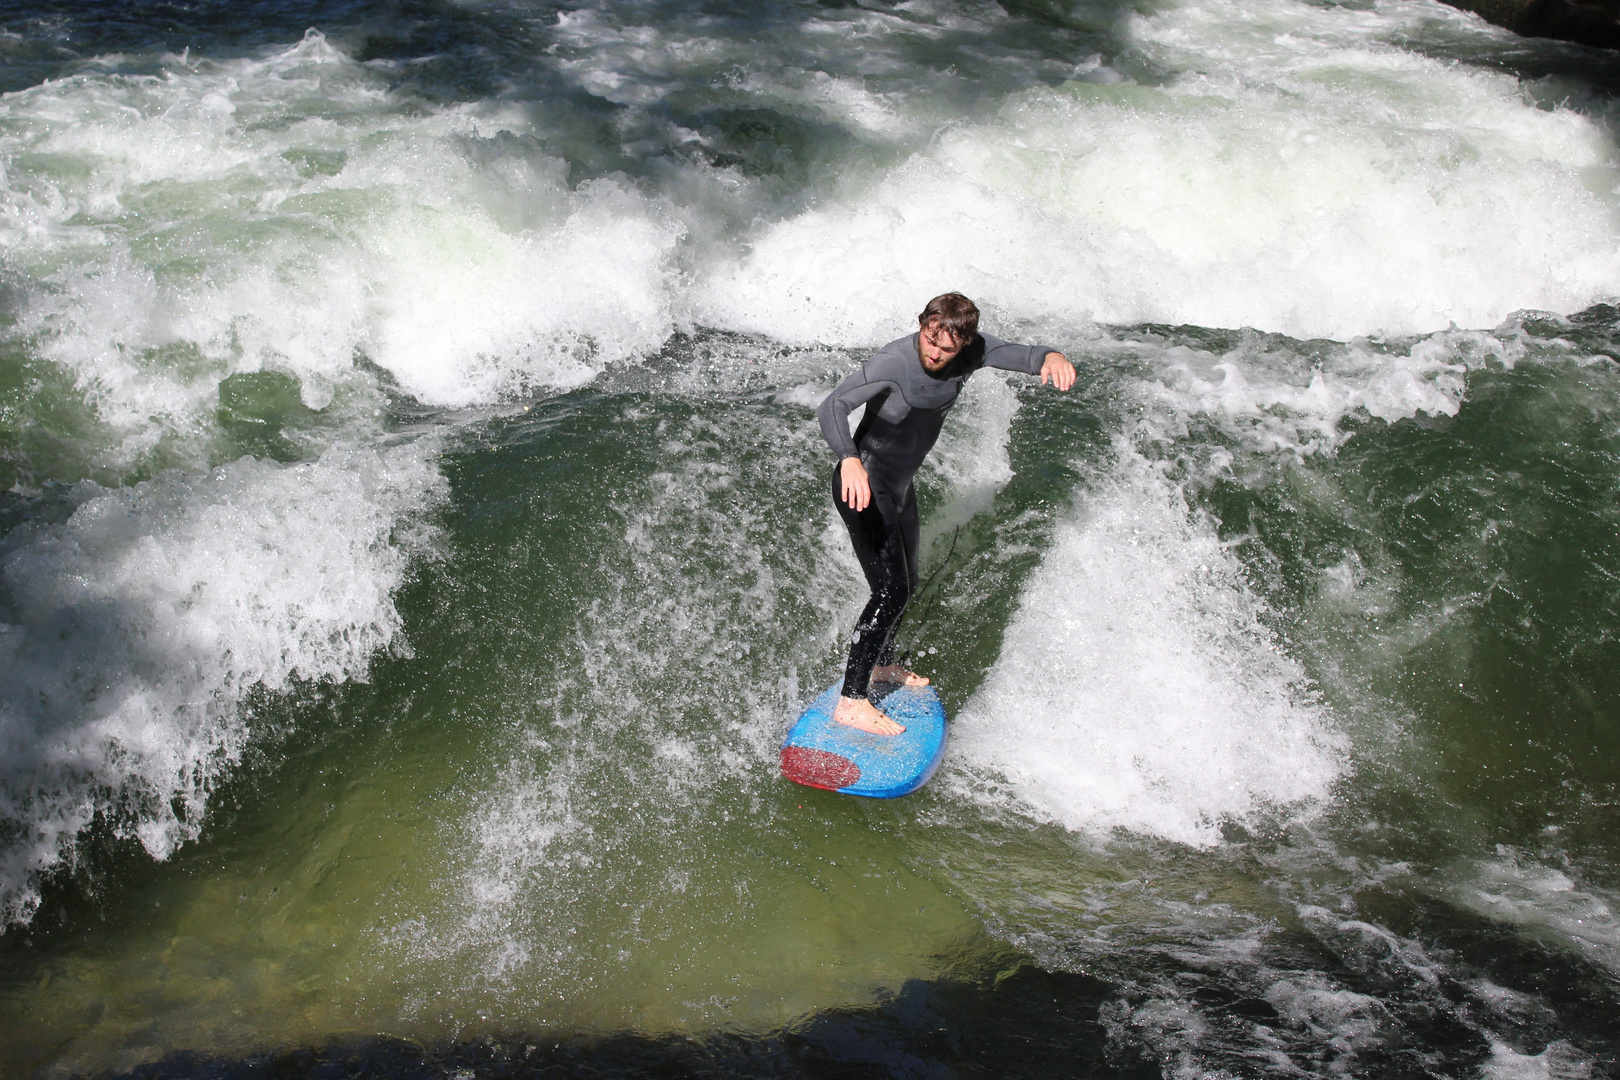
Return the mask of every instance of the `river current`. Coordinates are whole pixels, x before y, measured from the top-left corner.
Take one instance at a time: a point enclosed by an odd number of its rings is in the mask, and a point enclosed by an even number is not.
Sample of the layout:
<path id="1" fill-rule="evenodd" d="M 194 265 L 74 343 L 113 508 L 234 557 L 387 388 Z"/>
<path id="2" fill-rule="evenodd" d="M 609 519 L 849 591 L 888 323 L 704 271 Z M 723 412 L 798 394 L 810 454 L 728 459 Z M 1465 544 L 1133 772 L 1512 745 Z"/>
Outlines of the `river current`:
<path id="1" fill-rule="evenodd" d="M 1050 0 L 773 3 L 203 0 L 82 4 L 5 0 L 0 35 L 0 1076 L 663 1075 L 1577 1078 L 1620 1075 L 1620 71 L 1613 53 L 1516 37 L 1430 0 Z M 814 406 L 838 380 L 948 288 L 978 300 L 988 333 L 1063 349 L 1081 372 L 1067 395 L 1020 375 L 975 375 L 919 481 L 925 582 L 901 638 L 954 717 L 947 763 L 918 796 L 875 803 L 792 786 L 777 775 L 776 747 L 797 709 L 834 678 L 865 588 L 831 505 Z"/>

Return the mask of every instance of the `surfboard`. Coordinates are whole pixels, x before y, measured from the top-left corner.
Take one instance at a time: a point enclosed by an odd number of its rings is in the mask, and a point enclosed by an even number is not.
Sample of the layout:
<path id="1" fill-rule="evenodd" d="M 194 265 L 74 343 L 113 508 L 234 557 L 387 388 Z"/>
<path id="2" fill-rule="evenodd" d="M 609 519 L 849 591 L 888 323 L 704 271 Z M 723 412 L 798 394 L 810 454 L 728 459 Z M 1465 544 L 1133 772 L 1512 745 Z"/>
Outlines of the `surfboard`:
<path id="1" fill-rule="evenodd" d="M 785 739 L 780 753 L 781 771 L 787 779 L 811 787 L 874 798 L 895 798 L 915 792 L 929 781 L 943 759 L 946 739 L 946 715 L 933 686 L 894 688 L 880 698 L 875 692 L 872 701 L 907 730 L 893 737 L 868 733 L 833 721 L 832 715 L 843 684 L 841 679 L 818 696 L 799 717 Z"/>

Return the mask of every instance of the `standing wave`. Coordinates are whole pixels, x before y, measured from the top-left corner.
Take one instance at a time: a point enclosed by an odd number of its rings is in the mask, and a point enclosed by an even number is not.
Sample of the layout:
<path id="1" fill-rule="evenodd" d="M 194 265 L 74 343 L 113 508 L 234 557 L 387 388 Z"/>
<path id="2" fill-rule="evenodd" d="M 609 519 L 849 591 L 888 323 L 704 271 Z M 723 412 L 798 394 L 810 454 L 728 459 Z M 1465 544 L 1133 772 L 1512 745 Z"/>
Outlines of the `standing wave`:
<path id="1" fill-rule="evenodd" d="M 174 472 L 128 489 L 105 492 L 86 482 L 75 493 L 84 500 L 64 523 L 20 525 L 6 538 L 0 569 L 0 908 L 7 923 L 26 922 L 39 906 L 41 877 L 73 860 L 80 835 L 98 819 L 160 860 L 199 832 L 211 789 L 241 757 L 250 732 L 241 707 L 253 689 L 286 690 L 298 682 L 363 678 L 378 650 L 405 648 L 392 593 L 405 577 L 412 557 L 430 551 L 433 533 L 419 513 L 443 495 L 444 482 L 419 443 L 386 450 L 333 448 L 313 462 L 288 466 L 245 458 L 196 478 Z"/>

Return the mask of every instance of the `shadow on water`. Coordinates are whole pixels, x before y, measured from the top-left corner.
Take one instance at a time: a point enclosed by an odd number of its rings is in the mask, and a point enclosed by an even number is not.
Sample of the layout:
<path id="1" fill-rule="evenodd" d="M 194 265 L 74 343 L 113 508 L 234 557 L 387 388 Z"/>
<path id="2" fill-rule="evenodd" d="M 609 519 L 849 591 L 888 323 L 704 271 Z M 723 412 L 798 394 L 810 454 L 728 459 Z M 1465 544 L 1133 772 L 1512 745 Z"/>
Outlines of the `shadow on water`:
<path id="1" fill-rule="evenodd" d="M 1105 1077 L 1136 1080 L 1161 1077 L 1164 1072 L 1131 1048 L 1112 1044 L 1101 1018 L 1116 995 L 1108 984 L 1083 974 L 1044 971 L 1004 954 L 1005 969 L 988 977 L 908 981 L 895 996 L 864 1006 L 827 1010 L 781 1028 L 761 1033 L 726 1032 L 697 1036 L 627 1032 L 603 1036 L 514 1035 L 505 1039 L 423 1044 L 383 1037 L 358 1038 L 228 1060 L 182 1052 L 122 1075 L 143 1080 L 216 1077 L 220 1080 L 340 1076 L 617 1077 Z"/>
<path id="2" fill-rule="evenodd" d="M 1080 971 L 1042 968 L 1008 947 L 980 942 L 973 959 L 936 980 L 913 979 L 871 1003 L 821 1010 L 779 1028 L 659 1034 L 628 1030 L 605 1034 L 569 1034 L 543 1029 L 469 1040 L 415 1041 L 382 1035 L 346 1038 L 231 1057 L 182 1050 L 123 1073 L 101 1075 L 136 1080 L 246 1080 L 336 1076 L 455 1077 L 1102 1077 L 1143 1080 L 1181 1072 L 1164 1045 L 1148 1050 L 1142 1034 L 1173 1019 L 1153 1012 L 1163 984 L 1183 984 L 1200 1018 L 1202 1075 L 1333 1074 L 1340 1047 L 1316 1044 L 1310 1022 L 1287 1012 L 1287 996 L 1263 992 L 1165 950 L 1125 950 L 1103 967 L 1125 966 L 1118 981 Z M 1334 972 L 1357 999 L 1380 1001 L 1378 1030 L 1351 1035 L 1358 1075 L 1392 1077 L 1476 1076 L 1490 1061 L 1498 1040 L 1535 1057 L 1561 1047 L 1578 1046 L 1586 1077 L 1619 1076 L 1620 1050 L 1610 1026 L 1619 987 L 1596 965 L 1562 950 L 1537 946 L 1515 931 L 1436 899 L 1375 891 L 1363 896 L 1368 912 L 1450 959 L 1453 971 L 1436 985 L 1316 936 L 1284 934 L 1270 947 L 1281 986 L 1316 971 Z M 1499 993 L 1535 993 L 1552 1008 L 1526 1010 L 1487 1040 L 1470 1019 L 1481 986 Z"/>

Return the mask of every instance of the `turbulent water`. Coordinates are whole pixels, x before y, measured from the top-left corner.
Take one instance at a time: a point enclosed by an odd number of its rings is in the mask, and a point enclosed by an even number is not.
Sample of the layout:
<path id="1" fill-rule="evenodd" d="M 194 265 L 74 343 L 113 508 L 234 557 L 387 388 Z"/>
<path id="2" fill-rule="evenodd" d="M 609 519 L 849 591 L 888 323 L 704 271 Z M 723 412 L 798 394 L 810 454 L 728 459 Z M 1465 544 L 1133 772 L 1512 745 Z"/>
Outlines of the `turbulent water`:
<path id="1" fill-rule="evenodd" d="M 1613 54 L 1518 38 L 1431 1 L 1186 0 L 723 4 L 469 0 L 49 3 L 0 4 L 0 977 L 0 1072 L 7 1076 L 401 1074 L 987 1075 L 1597 1077 L 1620 1073 L 1620 292 L 1620 67 Z M 1062 348 L 1081 371 L 1069 394 L 1002 372 L 976 376 L 919 482 L 925 583 L 901 636 L 955 717 L 947 764 L 922 794 L 881 804 L 795 787 L 778 777 L 775 748 L 796 710 L 834 677 L 865 588 L 831 505 L 815 403 L 947 288 L 976 298 L 994 335 Z"/>

